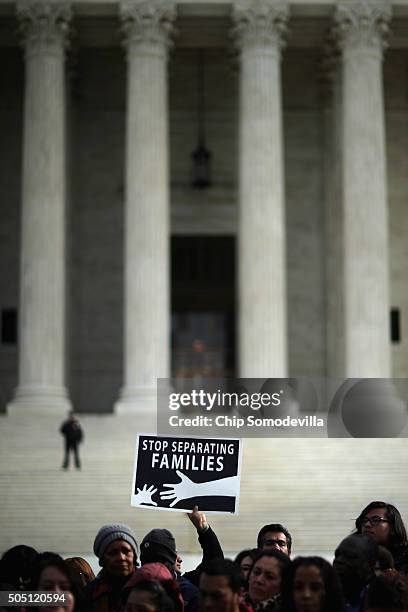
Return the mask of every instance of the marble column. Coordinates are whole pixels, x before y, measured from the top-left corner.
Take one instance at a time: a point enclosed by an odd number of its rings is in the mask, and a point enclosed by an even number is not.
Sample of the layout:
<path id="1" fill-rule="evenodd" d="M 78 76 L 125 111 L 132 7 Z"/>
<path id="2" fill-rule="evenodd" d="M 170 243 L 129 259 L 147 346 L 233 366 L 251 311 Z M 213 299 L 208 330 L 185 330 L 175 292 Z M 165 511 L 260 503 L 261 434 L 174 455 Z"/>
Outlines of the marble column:
<path id="1" fill-rule="evenodd" d="M 326 42 L 323 50 L 319 73 L 320 93 L 322 109 L 323 148 L 324 192 L 325 204 L 324 208 L 325 270 L 326 337 L 326 378 L 329 385 L 334 381 L 344 378 L 344 321 L 342 257 L 343 239 L 342 199 L 341 195 L 342 185 L 341 173 L 342 169 L 341 118 L 341 90 L 340 57 L 339 52 L 331 36 Z"/>
<path id="2" fill-rule="evenodd" d="M 243 377 L 285 377 L 287 373 L 286 281 L 284 183 L 280 63 L 282 46 L 288 14 L 287 3 L 272 0 L 239 1 L 234 5 L 235 37 L 240 54 L 239 183 L 239 224 L 238 247 L 239 291 L 238 295 L 239 315 L 239 374 Z"/>
<path id="3" fill-rule="evenodd" d="M 117 412 L 148 412 L 154 408 L 156 395 L 156 378 L 169 376 L 170 309 L 169 290 L 169 194 L 167 61 L 171 23 L 175 16 L 175 9 L 172 2 L 162 1 L 138 2 L 126 0 L 120 3 L 120 12 L 125 38 L 128 71 L 127 98 L 125 214 L 125 330 L 124 385 L 115 408 Z"/>
<path id="4" fill-rule="evenodd" d="M 65 385 L 65 230 L 65 86 L 64 59 L 69 21 L 71 17 L 69 4 L 65 2 L 41 2 L 26 0 L 17 3 L 17 13 L 24 37 L 25 57 L 24 140 L 23 146 L 22 215 L 19 326 L 19 379 L 14 398 L 9 406 L 12 411 L 19 408 L 36 412 L 63 412 L 70 408 Z"/>
<path id="5" fill-rule="evenodd" d="M 337 6 L 335 16 L 339 43 L 342 51 L 342 161 L 344 234 L 343 253 L 344 261 L 345 373 L 346 377 L 390 377 L 388 219 L 384 105 L 382 64 L 384 37 L 387 33 L 391 10 L 388 1 L 344 1 Z"/>

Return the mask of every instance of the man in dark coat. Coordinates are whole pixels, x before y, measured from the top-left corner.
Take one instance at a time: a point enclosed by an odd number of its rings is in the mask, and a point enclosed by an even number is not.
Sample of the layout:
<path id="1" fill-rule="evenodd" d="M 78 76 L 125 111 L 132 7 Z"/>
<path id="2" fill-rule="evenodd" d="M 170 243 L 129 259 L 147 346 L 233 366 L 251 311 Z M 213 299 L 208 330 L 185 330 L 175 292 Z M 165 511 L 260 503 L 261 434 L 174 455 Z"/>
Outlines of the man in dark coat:
<path id="1" fill-rule="evenodd" d="M 375 575 L 374 569 L 378 558 L 378 544 L 372 539 L 365 535 L 357 534 L 352 534 L 341 541 L 335 552 L 335 557 L 333 562 L 333 566 L 340 580 L 344 597 L 346 601 L 346 612 L 362 612 L 367 591 L 368 585 Z"/>
<path id="2" fill-rule="evenodd" d="M 79 470 L 81 466 L 79 456 L 78 447 L 83 438 L 83 432 L 80 424 L 73 412 L 70 412 L 67 420 L 62 423 L 60 430 L 61 434 L 64 436 L 65 446 L 65 452 L 63 464 L 63 469 L 68 469 L 69 461 L 69 456 L 71 452 L 73 453 L 76 467 Z"/>
<path id="3" fill-rule="evenodd" d="M 177 580 L 184 603 L 184 612 L 195 612 L 199 607 L 199 591 L 198 587 L 200 576 L 209 561 L 216 559 L 223 559 L 223 552 L 217 537 L 208 524 L 204 513 L 195 506 L 192 512 L 187 515 L 197 531 L 199 541 L 203 551 L 202 561 L 196 569 L 181 575 L 181 566 L 182 560 L 177 552 L 175 539 L 167 529 L 152 529 L 144 538 L 140 547 L 140 555 L 142 566 L 148 563 L 160 562 L 167 566 Z"/>

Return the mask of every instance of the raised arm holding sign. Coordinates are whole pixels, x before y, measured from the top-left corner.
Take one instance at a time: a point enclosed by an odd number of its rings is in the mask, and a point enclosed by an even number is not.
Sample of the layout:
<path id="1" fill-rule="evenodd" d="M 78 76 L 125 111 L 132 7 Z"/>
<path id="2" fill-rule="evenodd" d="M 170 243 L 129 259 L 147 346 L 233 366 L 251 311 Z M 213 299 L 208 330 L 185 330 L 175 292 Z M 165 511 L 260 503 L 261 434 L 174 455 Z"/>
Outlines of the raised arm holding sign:
<path id="1" fill-rule="evenodd" d="M 197 506 L 195 506 L 192 512 L 187 514 L 190 520 L 197 530 L 199 542 L 203 552 L 201 563 L 193 570 L 185 573 L 183 576 L 198 587 L 201 574 L 207 563 L 215 559 L 223 559 L 224 555 L 219 541 L 215 533 L 207 522 L 205 514 L 199 511 Z"/>

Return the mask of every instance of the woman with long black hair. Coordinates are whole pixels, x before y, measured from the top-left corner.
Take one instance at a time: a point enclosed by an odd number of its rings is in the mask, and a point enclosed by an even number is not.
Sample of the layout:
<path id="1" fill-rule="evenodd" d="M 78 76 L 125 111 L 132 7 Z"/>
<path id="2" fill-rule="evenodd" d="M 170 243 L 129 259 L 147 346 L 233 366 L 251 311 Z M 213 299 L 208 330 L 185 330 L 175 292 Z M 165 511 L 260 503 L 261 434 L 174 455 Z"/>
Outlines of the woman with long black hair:
<path id="1" fill-rule="evenodd" d="M 327 561 L 320 557 L 314 556 L 310 557 L 298 557 L 286 568 L 283 575 L 282 590 L 282 612 L 345 612 L 345 605 L 340 583 L 334 569 Z"/>
<path id="2" fill-rule="evenodd" d="M 408 575 L 408 539 L 406 529 L 400 513 L 396 507 L 391 504 L 381 501 L 372 501 L 364 508 L 355 522 L 357 532 L 371 538 L 379 545 L 383 546 L 389 550 L 393 557 L 395 569 L 403 574 Z"/>

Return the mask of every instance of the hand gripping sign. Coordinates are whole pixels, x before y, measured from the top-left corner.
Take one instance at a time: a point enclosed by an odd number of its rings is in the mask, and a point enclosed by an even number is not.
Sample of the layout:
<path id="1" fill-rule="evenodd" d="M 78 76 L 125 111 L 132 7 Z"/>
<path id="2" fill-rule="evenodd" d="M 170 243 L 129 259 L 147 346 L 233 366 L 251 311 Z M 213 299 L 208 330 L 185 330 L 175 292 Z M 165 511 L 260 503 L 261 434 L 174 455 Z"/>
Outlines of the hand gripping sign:
<path id="1" fill-rule="evenodd" d="M 135 507 L 179 511 L 190 511 L 196 505 L 203 511 L 209 512 L 238 514 L 239 493 L 240 487 L 241 441 L 236 439 L 226 439 L 163 437 L 147 434 L 139 434 L 136 441 L 135 460 L 131 499 L 131 505 Z"/>

